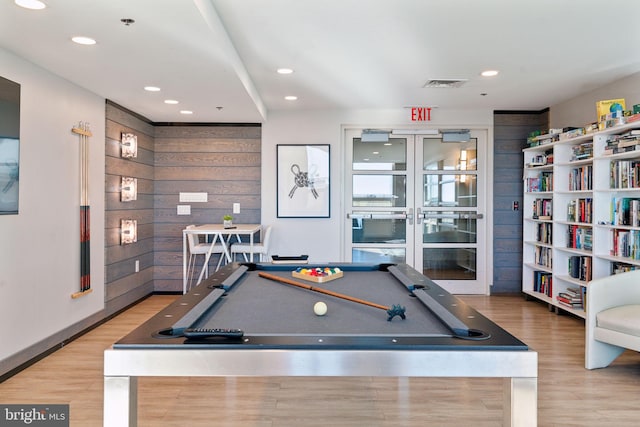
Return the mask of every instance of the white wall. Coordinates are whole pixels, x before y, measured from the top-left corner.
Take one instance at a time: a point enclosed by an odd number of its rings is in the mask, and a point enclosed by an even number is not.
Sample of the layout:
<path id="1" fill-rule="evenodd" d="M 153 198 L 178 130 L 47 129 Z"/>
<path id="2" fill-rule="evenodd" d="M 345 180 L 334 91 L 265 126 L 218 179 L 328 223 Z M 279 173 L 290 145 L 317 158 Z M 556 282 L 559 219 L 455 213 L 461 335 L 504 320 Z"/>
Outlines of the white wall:
<path id="1" fill-rule="evenodd" d="M 0 48 L 0 76 L 21 84 L 20 162 L 19 215 L 0 215 L 0 349 L 0 368 L 6 358 L 47 338 L 103 309 L 104 304 L 104 192 L 105 100 L 62 79 Z M 79 290 L 79 137 L 70 131 L 79 121 L 91 122 L 93 135 L 90 141 L 91 268 L 92 293 L 78 299 L 72 299 L 70 295 Z"/>
<path id="2" fill-rule="evenodd" d="M 437 109 L 432 112 L 432 121 L 419 124 L 411 122 L 409 109 L 394 110 L 322 111 L 287 111 L 269 112 L 267 121 L 263 124 L 262 143 L 262 224 L 274 226 L 270 254 L 287 255 L 308 254 L 313 262 L 336 261 L 344 260 L 341 224 L 341 218 L 344 213 L 342 196 L 344 169 L 343 128 L 412 128 L 416 129 L 435 128 L 453 128 L 468 127 L 489 129 L 489 154 L 493 152 L 493 110 L 471 111 L 449 111 Z M 326 219 L 277 218 L 276 203 L 276 148 L 277 144 L 331 144 L 331 217 Z M 492 187 L 492 180 L 488 184 L 489 192 Z M 493 198 L 490 192 L 488 200 Z M 492 172 L 492 164 L 488 168 Z"/>
<path id="3" fill-rule="evenodd" d="M 633 75 L 579 96 L 567 101 L 550 107 L 550 128 L 558 128 L 570 126 L 581 127 L 593 122 L 597 122 L 596 102 L 602 100 L 624 98 L 626 109 L 630 110 L 636 104 L 640 104 L 640 72 Z"/>

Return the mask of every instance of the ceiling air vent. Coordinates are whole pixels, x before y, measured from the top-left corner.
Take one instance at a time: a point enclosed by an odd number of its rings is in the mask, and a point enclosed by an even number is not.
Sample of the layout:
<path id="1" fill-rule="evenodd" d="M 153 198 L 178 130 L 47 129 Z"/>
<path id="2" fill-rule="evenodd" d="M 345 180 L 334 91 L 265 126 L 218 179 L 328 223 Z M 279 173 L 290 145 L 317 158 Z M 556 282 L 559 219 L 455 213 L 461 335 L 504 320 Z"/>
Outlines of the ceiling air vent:
<path id="1" fill-rule="evenodd" d="M 468 80 L 464 79 L 430 79 L 424 84 L 423 88 L 456 88 L 462 86 Z"/>

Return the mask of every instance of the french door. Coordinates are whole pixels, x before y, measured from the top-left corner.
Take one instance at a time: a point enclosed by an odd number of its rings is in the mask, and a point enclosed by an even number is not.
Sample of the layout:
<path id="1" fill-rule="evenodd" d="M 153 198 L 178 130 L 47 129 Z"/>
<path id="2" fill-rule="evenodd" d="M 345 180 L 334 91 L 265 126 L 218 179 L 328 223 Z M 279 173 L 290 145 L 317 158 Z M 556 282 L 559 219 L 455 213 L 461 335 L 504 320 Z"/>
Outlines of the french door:
<path id="1" fill-rule="evenodd" d="M 487 294 L 487 238 L 485 217 L 486 199 L 487 130 L 471 130 L 468 138 L 447 138 L 442 135 L 400 134 L 393 133 L 378 140 L 363 142 L 360 129 L 346 129 L 345 134 L 346 149 L 345 200 L 347 224 L 344 228 L 345 257 L 352 262 L 405 262 L 422 272 L 450 292 L 460 294 Z"/>

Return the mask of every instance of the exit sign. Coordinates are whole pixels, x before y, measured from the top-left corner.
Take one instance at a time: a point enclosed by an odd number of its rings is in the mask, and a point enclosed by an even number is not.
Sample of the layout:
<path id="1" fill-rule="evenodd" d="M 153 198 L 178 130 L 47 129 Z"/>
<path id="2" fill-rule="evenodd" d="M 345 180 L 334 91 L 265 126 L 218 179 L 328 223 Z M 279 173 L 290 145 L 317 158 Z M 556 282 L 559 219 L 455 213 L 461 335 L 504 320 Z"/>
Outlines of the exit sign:
<path id="1" fill-rule="evenodd" d="M 410 107 L 411 115 L 411 121 L 418 122 L 427 121 L 431 121 L 431 113 L 432 107 Z"/>

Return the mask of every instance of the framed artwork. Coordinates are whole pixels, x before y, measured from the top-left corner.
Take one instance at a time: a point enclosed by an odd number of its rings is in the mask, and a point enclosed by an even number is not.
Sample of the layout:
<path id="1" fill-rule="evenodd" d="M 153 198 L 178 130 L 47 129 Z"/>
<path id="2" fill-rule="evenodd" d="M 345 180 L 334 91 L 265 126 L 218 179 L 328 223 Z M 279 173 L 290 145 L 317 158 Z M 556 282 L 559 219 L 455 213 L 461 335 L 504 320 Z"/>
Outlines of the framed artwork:
<path id="1" fill-rule="evenodd" d="M 283 145 L 277 145 L 277 218 L 330 218 L 330 148 L 329 144 L 305 145 Z"/>

